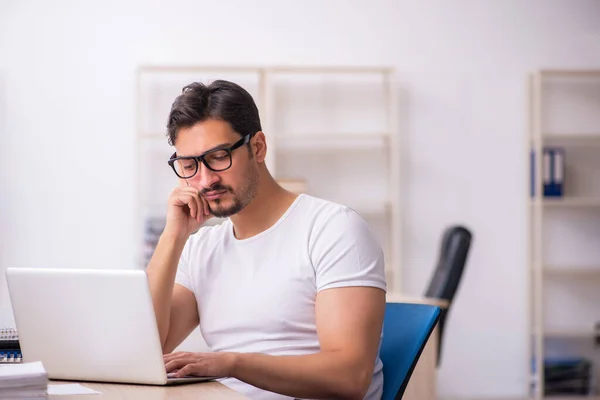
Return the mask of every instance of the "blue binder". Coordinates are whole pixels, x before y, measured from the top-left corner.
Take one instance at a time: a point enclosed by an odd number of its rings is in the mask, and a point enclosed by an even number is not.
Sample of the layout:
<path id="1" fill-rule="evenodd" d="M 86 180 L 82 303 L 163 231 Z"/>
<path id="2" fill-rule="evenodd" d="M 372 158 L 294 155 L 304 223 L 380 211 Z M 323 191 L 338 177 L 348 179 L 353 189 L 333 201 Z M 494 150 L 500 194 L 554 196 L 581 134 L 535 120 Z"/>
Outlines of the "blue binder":
<path id="1" fill-rule="evenodd" d="M 564 190 L 565 162 L 565 153 L 563 148 L 545 147 L 543 149 L 542 171 L 543 189 L 543 197 L 559 197 L 563 196 Z M 535 192 L 537 187 L 535 180 L 535 150 L 531 148 L 530 157 L 530 180 L 531 184 L 530 191 L 531 197 L 535 196 Z"/>
<path id="2" fill-rule="evenodd" d="M 551 151 L 551 168 L 550 191 L 552 197 L 562 197 L 563 195 L 565 168 L 564 158 L 565 154 L 564 149 L 560 148 L 552 148 Z"/>

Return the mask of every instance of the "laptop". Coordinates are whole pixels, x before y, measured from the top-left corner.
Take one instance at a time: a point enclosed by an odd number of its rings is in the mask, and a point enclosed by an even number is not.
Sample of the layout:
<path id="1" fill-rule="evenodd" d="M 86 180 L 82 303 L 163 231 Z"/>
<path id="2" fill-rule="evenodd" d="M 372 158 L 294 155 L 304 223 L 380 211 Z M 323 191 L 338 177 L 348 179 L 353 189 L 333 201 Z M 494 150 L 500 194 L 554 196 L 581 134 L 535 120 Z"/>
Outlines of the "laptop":
<path id="1" fill-rule="evenodd" d="M 147 276 L 144 270 L 102 270 L 80 269 L 8 268 L 6 272 L 8 287 L 24 362 L 42 361 L 50 379 L 158 385 L 170 385 L 214 380 L 214 377 L 192 377 L 176 378 L 167 376 Z"/>

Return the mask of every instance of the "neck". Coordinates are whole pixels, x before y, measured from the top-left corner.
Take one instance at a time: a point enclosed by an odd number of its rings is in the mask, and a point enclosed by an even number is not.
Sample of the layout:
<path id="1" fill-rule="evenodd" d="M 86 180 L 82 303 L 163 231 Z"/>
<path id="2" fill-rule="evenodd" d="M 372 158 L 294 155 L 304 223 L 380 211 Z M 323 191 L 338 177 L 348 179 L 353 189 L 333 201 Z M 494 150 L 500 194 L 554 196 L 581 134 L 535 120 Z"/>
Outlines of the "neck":
<path id="1" fill-rule="evenodd" d="M 259 179 L 256 197 L 240 212 L 230 217 L 234 227 L 234 234 L 237 239 L 245 239 L 256 235 L 264 231 L 274 225 L 287 210 L 297 197 L 297 194 L 289 192 L 280 186 L 273 178 L 267 170 L 263 170 Z"/>

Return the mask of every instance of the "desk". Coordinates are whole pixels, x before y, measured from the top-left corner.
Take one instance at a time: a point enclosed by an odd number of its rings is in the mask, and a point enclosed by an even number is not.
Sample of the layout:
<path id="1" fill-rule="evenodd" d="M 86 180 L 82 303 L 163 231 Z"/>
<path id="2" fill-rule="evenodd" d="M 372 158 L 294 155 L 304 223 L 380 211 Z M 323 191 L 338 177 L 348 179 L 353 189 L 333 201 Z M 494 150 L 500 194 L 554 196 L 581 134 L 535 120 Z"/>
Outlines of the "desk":
<path id="1" fill-rule="evenodd" d="M 436 326 L 429 339 L 424 349 L 414 370 L 408 385 L 403 396 L 403 400 L 435 400 L 437 397 L 437 364 L 438 342 L 439 328 Z M 410 303 L 434 305 L 445 309 L 449 305 L 448 301 L 440 299 L 407 296 L 400 293 L 395 293 L 391 292 L 386 295 L 386 302 Z"/>
<path id="2" fill-rule="evenodd" d="M 174 399 L 181 400 L 195 400 L 199 398 L 213 400 L 248 400 L 245 396 L 217 382 L 206 382 L 172 386 L 157 386 L 104 383 L 61 381 L 50 380 L 48 384 L 78 383 L 91 389 L 101 392 L 101 395 L 70 395 L 66 396 L 58 395 L 50 395 L 47 399 L 54 400 L 170 400 Z"/>

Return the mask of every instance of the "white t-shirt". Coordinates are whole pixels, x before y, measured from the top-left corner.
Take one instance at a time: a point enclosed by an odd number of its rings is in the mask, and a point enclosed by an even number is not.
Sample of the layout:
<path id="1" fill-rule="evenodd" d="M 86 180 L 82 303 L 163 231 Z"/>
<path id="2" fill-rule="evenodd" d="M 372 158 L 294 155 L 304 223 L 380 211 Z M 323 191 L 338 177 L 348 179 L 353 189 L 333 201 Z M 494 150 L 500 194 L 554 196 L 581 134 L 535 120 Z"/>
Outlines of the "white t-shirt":
<path id="1" fill-rule="evenodd" d="M 239 240 L 234 237 L 232 221 L 228 220 L 217 226 L 203 227 L 188 239 L 181 257 L 175 281 L 193 292 L 197 301 L 200 318 L 200 330 L 207 344 L 214 351 L 243 352 L 255 352 L 273 355 L 299 355 L 315 353 L 320 351 L 315 322 L 315 303 L 317 292 L 325 289 L 349 286 L 371 286 L 386 290 L 383 253 L 380 245 L 364 220 L 353 209 L 302 193 L 279 220 L 268 229 L 250 238 Z M 289 399 L 287 397 L 260 389 L 233 378 L 224 378 L 222 383 L 254 399 Z M 382 363 L 378 356 L 366 399 L 380 399 L 383 385 Z"/>

